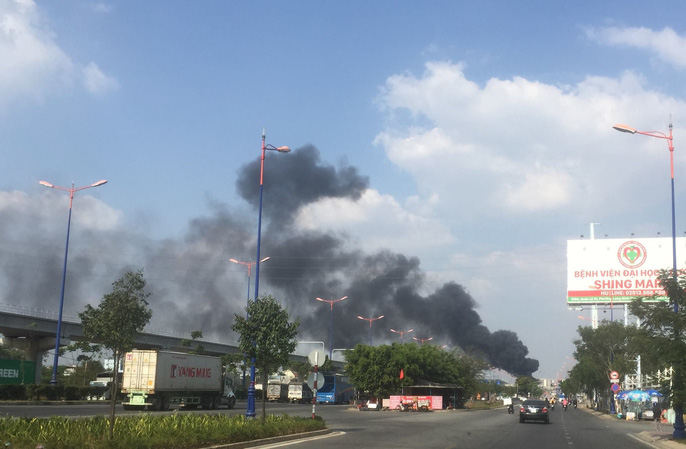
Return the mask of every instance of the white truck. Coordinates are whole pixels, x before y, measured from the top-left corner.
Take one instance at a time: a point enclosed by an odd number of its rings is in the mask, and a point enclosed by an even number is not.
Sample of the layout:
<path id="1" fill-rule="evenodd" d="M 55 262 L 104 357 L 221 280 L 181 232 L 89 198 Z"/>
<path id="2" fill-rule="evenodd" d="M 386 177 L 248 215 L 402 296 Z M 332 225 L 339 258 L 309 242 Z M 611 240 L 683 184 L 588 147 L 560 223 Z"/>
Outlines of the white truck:
<path id="1" fill-rule="evenodd" d="M 271 377 L 268 381 L 267 390 L 267 400 L 270 402 L 286 402 L 288 399 L 288 391 L 289 385 L 283 382 L 279 379 L 271 379 Z"/>
<path id="2" fill-rule="evenodd" d="M 168 410 L 170 406 L 191 409 L 200 406 L 204 409 L 215 409 L 224 404 L 230 409 L 235 405 L 236 400 L 231 379 L 224 375 L 221 359 L 217 357 L 158 350 L 133 350 L 125 355 L 122 385 L 122 392 L 125 396 L 122 403 L 125 410 L 140 410 L 146 407 L 152 411 Z"/>
<path id="3" fill-rule="evenodd" d="M 289 402 L 294 403 L 311 403 L 313 397 L 311 388 L 309 387 L 307 383 L 293 383 L 288 386 L 288 398 Z"/>

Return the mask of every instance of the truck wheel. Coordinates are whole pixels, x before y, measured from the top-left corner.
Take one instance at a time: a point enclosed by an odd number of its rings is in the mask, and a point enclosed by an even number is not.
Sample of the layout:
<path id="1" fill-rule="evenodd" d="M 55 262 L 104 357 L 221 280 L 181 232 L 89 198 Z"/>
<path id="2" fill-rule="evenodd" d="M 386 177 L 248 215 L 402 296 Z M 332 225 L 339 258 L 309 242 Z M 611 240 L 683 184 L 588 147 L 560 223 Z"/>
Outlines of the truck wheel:
<path id="1" fill-rule="evenodd" d="M 233 409 L 236 403 L 236 398 L 234 397 L 230 397 L 228 400 L 228 409 Z"/>
<path id="2" fill-rule="evenodd" d="M 162 402 L 160 397 L 158 396 L 157 396 L 152 399 L 152 404 L 148 405 L 148 410 L 153 411 L 159 411 L 161 410 Z"/>
<path id="3" fill-rule="evenodd" d="M 161 402 L 161 411 L 165 411 L 169 410 L 170 404 L 170 400 L 169 396 L 163 396 Z"/>

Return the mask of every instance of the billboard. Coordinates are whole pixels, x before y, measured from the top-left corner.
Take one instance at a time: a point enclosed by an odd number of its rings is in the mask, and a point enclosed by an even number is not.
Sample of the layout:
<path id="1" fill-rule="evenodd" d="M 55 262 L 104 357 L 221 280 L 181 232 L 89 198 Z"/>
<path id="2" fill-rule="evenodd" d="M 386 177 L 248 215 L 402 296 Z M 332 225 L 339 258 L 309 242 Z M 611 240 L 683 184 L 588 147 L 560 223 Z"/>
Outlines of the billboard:
<path id="1" fill-rule="evenodd" d="M 33 384 L 35 381 L 35 362 L 31 361 L 0 359 L 0 385 L 15 384 Z"/>
<path id="2" fill-rule="evenodd" d="M 668 301 L 664 291 L 657 281 L 657 275 L 660 270 L 671 269 L 673 265 L 672 238 L 569 240 L 567 244 L 567 305 L 598 304 L 608 305 L 628 303 L 637 297 L 653 297 L 650 301 Z M 676 238 L 678 271 L 683 272 L 685 266 L 684 259 L 686 252 L 686 238 Z"/>

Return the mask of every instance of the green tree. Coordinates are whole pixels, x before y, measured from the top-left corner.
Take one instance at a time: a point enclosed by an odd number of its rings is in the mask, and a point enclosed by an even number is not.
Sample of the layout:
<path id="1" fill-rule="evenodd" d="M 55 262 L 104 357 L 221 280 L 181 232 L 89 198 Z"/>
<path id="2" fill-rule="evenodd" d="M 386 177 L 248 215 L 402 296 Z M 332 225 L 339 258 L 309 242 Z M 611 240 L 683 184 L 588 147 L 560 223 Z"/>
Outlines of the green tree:
<path id="1" fill-rule="evenodd" d="M 481 372 L 486 364 L 468 356 L 461 356 L 454 352 L 445 351 L 437 346 L 395 343 L 374 347 L 360 344 L 345 353 L 346 372 L 357 389 L 378 397 L 383 397 L 401 392 L 404 385 L 412 385 L 421 379 L 443 384 L 463 387 L 463 394 L 470 395 L 476 391 L 482 377 Z M 399 378 L 402 369 L 403 379 Z"/>
<path id="2" fill-rule="evenodd" d="M 516 378 L 516 385 L 518 393 L 520 397 L 524 396 L 525 397 L 538 398 L 543 394 L 543 390 L 540 386 L 538 380 L 530 376 L 521 376 Z"/>
<path id="3" fill-rule="evenodd" d="M 95 379 L 97 374 L 103 371 L 102 363 L 99 360 L 102 350 L 101 345 L 89 343 L 85 342 L 75 342 L 65 347 L 60 348 L 60 356 L 70 353 L 76 355 L 77 364 L 73 373 L 63 379 L 65 386 L 87 386 L 91 380 Z"/>
<path id="4" fill-rule="evenodd" d="M 181 339 L 181 345 L 185 348 L 187 348 L 190 354 L 204 354 L 205 350 L 203 345 L 197 343 L 198 340 L 203 338 L 203 333 L 199 330 L 195 330 L 191 332 L 191 339 Z M 192 348 L 194 343 L 196 343 L 196 348 Z"/>
<path id="5" fill-rule="evenodd" d="M 644 357 L 649 358 L 661 368 L 673 367 L 673 374 L 670 400 L 676 412 L 683 411 L 683 406 L 686 401 L 686 386 L 684 382 L 686 367 L 686 276 L 673 277 L 671 270 L 661 270 L 658 276 L 659 281 L 666 291 L 669 301 L 661 302 L 647 302 L 647 298 L 638 298 L 631 303 L 629 307 L 631 313 L 640 319 L 641 327 L 645 337 L 641 360 L 643 365 Z M 678 308 L 678 312 L 673 311 L 675 304 Z"/>
<path id="6" fill-rule="evenodd" d="M 153 313 L 148 307 L 147 298 L 152 294 L 145 291 L 146 283 L 142 270 L 135 272 L 128 272 L 121 278 L 114 282 L 112 292 L 105 295 L 97 308 L 86 305 L 84 312 L 79 313 L 85 337 L 112 351 L 114 359 L 113 386 L 113 392 L 117 392 L 119 388 L 117 371 L 122 357 L 127 352 L 133 349 L 135 337 L 141 332 L 151 319 Z M 116 393 L 111 396 L 110 411 L 110 417 L 109 438 L 112 439 L 115 413 Z"/>
<path id="7" fill-rule="evenodd" d="M 636 359 L 639 354 L 643 338 L 642 332 L 636 326 L 625 326 L 620 322 L 613 322 L 603 321 L 596 329 L 586 326 L 579 326 L 578 331 L 580 338 L 574 341 L 576 348 L 574 355 L 580 368 L 571 370 L 571 378 L 578 383 L 587 391 L 591 389 L 599 393 L 602 399 L 601 403 L 604 404 L 613 399 L 610 390 L 610 372 L 615 371 L 624 374 L 636 372 Z"/>
<path id="8" fill-rule="evenodd" d="M 248 357 L 255 360 L 255 366 L 259 368 L 262 373 L 263 393 L 267 392 L 267 382 L 269 374 L 288 364 L 290 354 L 294 352 L 297 346 L 297 335 L 300 322 L 298 317 L 292 323 L 287 312 L 270 294 L 253 301 L 248 301 L 248 306 L 246 307 L 247 317 L 236 314 L 231 329 L 239 334 L 239 350 Z M 262 419 L 266 420 L 266 394 L 262 394 Z"/>

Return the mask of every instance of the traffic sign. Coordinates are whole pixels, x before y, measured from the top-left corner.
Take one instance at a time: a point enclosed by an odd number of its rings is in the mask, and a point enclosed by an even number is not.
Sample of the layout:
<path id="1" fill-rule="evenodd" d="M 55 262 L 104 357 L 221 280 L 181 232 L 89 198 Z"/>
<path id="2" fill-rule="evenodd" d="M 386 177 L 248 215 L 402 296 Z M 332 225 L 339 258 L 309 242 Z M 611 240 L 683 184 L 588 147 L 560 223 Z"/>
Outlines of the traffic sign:
<path id="1" fill-rule="evenodd" d="M 619 373 L 616 371 L 611 371 L 610 374 L 610 379 L 619 379 Z"/>
<path id="2" fill-rule="evenodd" d="M 614 393 L 618 393 L 620 389 L 620 387 L 618 383 L 614 383 L 611 385 L 611 389 Z"/>
<path id="3" fill-rule="evenodd" d="M 323 374 L 318 372 L 316 377 L 317 383 L 317 389 L 321 388 L 324 384 L 325 380 Z M 314 385 L 315 377 L 315 373 L 310 373 L 307 380 L 307 383 L 310 388 L 310 389 L 315 390 Z"/>
<path id="4" fill-rule="evenodd" d="M 313 350 L 308 356 L 308 360 L 310 364 L 314 366 L 318 366 L 322 365 L 325 361 L 325 355 L 323 351 L 319 350 Z"/>

